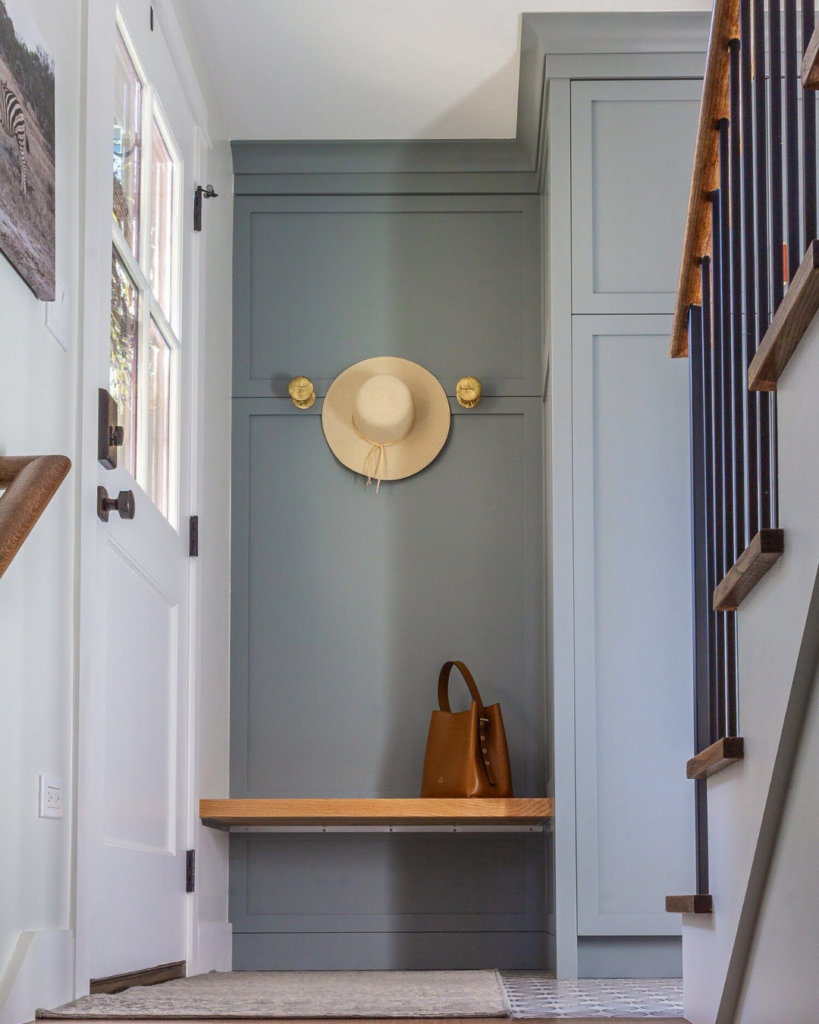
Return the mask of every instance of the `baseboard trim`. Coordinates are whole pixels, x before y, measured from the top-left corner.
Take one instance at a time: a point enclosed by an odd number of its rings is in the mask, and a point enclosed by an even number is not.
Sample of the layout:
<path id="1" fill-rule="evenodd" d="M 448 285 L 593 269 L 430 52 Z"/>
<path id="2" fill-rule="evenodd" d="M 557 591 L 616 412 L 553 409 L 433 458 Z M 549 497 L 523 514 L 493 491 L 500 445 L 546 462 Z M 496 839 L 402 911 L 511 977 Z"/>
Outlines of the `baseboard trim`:
<path id="1" fill-rule="evenodd" d="M 198 955 L 193 973 L 207 973 L 213 971 L 232 971 L 232 925 L 228 922 L 200 922 L 198 933 Z"/>
<path id="2" fill-rule="evenodd" d="M 90 994 L 115 994 L 131 987 L 155 985 L 167 981 L 186 977 L 187 971 L 186 960 L 175 962 L 97 979 L 91 979 L 89 988 Z"/>

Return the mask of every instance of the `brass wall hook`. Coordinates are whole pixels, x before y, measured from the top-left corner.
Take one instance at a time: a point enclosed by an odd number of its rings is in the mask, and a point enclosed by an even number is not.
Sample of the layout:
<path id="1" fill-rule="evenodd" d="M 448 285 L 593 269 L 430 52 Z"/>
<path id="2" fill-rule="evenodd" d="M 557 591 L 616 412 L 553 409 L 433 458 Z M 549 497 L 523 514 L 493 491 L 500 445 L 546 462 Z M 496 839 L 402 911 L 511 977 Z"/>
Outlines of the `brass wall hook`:
<path id="1" fill-rule="evenodd" d="M 456 397 L 459 404 L 463 407 L 469 409 L 476 407 L 480 403 L 482 396 L 482 386 L 480 381 L 474 376 L 464 376 L 458 382 L 456 388 Z"/>
<path id="2" fill-rule="evenodd" d="M 304 376 L 296 376 L 289 382 L 288 391 L 293 405 L 301 409 L 308 409 L 315 403 L 316 397 L 313 382 L 308 378 Z"/>

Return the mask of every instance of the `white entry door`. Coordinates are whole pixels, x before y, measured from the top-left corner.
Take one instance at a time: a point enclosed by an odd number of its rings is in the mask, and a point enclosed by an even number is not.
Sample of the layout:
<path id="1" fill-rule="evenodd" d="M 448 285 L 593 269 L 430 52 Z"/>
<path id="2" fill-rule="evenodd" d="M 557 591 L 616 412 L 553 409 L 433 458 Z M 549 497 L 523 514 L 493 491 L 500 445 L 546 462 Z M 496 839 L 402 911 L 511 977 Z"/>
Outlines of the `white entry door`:
<path id="1" fill-rule="evenodd" d="M 120 0 L 120 4 L 89 3 L 86 230 L 86 316 L 83 401 L 96 407 L 100 388 L 113 396 L 123 434 L 115 468 L 106 467 L 86 442 L 82 477 L 97 487 L 84 487 L 84 503 L 94 502 L 97 488 L 104 487 L 111 503 L 106 520 L 83 507 L 82 602 L 87 615 L 83 633 L 86 707 L 81 707 L 78 861 L 78 983 L 187 959 L 186 853 L 188 820 L 189 513 L 191 506 L 191 385 L 195 268 L 191 210 L 197 132 L 158 19 L 148 0 Z"/>

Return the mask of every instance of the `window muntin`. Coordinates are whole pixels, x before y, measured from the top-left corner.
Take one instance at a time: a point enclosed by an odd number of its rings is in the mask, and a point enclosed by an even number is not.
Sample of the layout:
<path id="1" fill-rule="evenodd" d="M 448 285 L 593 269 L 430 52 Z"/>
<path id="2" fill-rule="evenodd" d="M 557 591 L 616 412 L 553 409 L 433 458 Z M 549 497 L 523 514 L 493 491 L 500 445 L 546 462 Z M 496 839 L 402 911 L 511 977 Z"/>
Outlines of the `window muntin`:
<path id="1" fill-rule="evenodd" d="M 116 401 L 118 410 L 118 423 L 124 427 L 124 438 L 120 456 L 121 464 L 136 477 L 139 340 L 139 290 L 115 247 L 112 254 L 111 299 L 111 344 L 109 366 L 109 391 Z"/>

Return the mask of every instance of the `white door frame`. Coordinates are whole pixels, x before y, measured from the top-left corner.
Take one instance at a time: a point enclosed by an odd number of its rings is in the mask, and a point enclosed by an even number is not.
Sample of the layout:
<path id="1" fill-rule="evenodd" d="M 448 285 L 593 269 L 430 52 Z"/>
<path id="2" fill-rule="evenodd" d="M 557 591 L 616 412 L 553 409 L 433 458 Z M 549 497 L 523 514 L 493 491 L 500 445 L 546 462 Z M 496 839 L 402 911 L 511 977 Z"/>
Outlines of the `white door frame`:
<path id="1" fill-rule="evenodd" d="M 96 491 L 99 470 L 92 457 L 97 445 L 97 389 L 108 385 L 100 375 L 99 339 L 109 334 L 111 223 L 111 146 L 115 25 L 115 4 L 109 0 L 85 0 L 83 95 L 81 126 L 82 192 L 80 198 L 81 336 L 80 432 L 82 456 L 78 464 L 79 584 L 77 599 L 78 636 L 76 666 L 78 680 L 74 750 L 75 806 L 74 863 L 71 916 L 75 937 L 75 998 L 87 993 L 90 975 L 91 895 L 93 884 L 93 825 L 102 808 L 95 806 L 96 726 L 101 707 L 105 649 L 101 631 L 103 618 L 95 588 L 97 577 L 97 542 Z M 191 329 L 184 342 L 190 383 L 190 467 L 190 508 L 180 508 L 180 525 L 198 509 L 203 455 L 200 442 L 202 378 L 199 344 L 201 333 L 198 313 L 203 271 L 198 237 L 193 239 L 187 301 L 192 304 Z M 201 638 L 201 583 L 194 560 L 189 571 L 189 644 L 187 758 L 187 848 L 195 850 L 198 827 L 198 688 L 196 684 Z M 152 0 L 196 126 L 195 178 L 199 179 L 210 143 L 207 132 L 207 110 L 171 0 Z M 199 901 L 196 892 L 188 898 L 186 954 L 189 974 L 197 970 Z M 192 196 L 183 195 L 183 217 L 191 216 Z"/>

